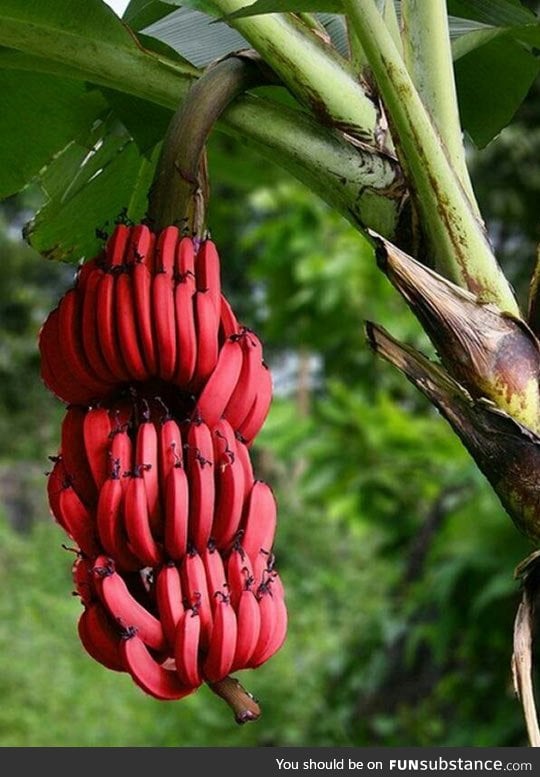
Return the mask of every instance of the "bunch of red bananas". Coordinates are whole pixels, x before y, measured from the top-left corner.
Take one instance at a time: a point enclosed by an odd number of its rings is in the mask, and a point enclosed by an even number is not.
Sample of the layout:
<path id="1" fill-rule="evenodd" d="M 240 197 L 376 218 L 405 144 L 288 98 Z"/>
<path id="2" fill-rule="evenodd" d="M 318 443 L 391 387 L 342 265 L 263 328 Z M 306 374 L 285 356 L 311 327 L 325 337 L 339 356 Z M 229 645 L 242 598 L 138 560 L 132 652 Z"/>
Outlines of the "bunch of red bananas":
<path id="1" fill-rule="evenodd" d="M 43 382 L 68 406 L 62 424 L 60 450 L 48 479 L 48 498 L 53 516 L 78 548 L 72 576 L 84 607 L 78 626 L 80 640 L 90 656 L 111 670 L 127 671 L 142 689 L 158 699 L 180 699 L 205 682 L 217 683 L 234 671 L 259 666 L 278 650 L 286 637 L 287 617 L 282 584 L 271 553 L 276 527 L 276 503 L 269 485 L 254 476 L 249 449 L 267 416 L 272 394 L 272 379 L 263 359 L 261 342 L 253 332 L 239 324 L 221 291 L 219 258 L 214 243 L 183 237 L 175 226 L 154 234 L 146 225 L 118 225 L 101 255 L 82 265 L 75 282 L 43 324 L 39 340 Z"/>

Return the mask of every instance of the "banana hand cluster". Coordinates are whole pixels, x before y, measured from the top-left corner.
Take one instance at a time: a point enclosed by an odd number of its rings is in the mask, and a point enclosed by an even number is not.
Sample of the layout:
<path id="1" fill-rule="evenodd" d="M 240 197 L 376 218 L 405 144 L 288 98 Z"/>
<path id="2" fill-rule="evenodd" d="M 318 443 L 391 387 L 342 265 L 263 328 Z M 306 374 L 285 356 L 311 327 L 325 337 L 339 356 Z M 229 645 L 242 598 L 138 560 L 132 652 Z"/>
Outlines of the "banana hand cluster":
<path id="1" fill-rule="evenodd" d="M 272 381 L 258 336 L 238 322 L 221 290 L 219 257 L 213 241 L 197 242 L 170 226 L 156 235 L 145 225 L 119 224 L 100 255 L 82 265 L 73 285 L 46 319 L 39 336 L 42 376 L 47 387 L 67 406 L 61 429 L 61 446 L 47 481 L 51 514 L 78 548 L 72 576 L 84 609 L 78 621 L 78 636 L 89 655 L 110 670 L 128 672 L 140 689 L 161 700 L 181 699 L 205 682 L 217 683 L 234 671 L 260 666 L 280 648 L 286 638 L 287 616 L 283 586 L 272 553 L 277 517 L 276 501 L 269 485 L 254 476 L 249 449 L 267 417 L 272 397 Z"/>

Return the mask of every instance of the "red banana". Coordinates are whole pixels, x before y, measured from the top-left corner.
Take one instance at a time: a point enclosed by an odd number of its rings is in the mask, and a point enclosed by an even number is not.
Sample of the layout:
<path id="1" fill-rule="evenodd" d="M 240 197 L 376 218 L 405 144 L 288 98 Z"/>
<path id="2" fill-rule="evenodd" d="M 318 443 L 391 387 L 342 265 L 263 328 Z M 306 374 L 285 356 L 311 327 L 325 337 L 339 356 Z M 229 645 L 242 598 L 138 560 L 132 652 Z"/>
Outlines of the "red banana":
<path id="1" fill-rule="evenodd" d="M 258 640 L 249 662 L 249 667 L 251 668 L 261 663 L 261 657 L 266 654 L 271 643 L 273 633 L 277 625 L 277 611 L 273 594 L 269 586 L 264 587 L 259 587 L 259 592 L 257 596 L 260 613 L 260 627 Z"/>
<path id="2" fill-rule="evenodd" d="M 238 337 L 233 336 L 225 341 L 220 349 L 216 365 L 201 392 L 193 413 L 193 418 L 202 420 L 212 429 L 220 420 L 237 384 L 242 366 L 243 360 L 243 349 Z"/>
<path id="3" fill-rule="evenodd" d="M 130 269 L 126 268 L 125 272 L 118 274 L 115 279 L 116 315 L 116 326 L 120 351 L 131 380 L 142 382 L 146 381 L 150 376 L 150 372 L 144 361 L 142 346 L 138 336 L 137 317 L 133 287 L 133 282 Z"/>
<path id="4" fill-rule="evenodd" d="M 70 474 L 73 485 L 87 506 L 93 507 L 97 501 L 98 492 L 86 454 L 83 429 L 87 411 L 83 407 L 69 406 L 62 421 L 61 432 L 61 444 L 62 456 L 66 469 Z"/>
<path id="5" fill-rule="evenodd" d="M 274 568 L 271 573 L 272 585 L 272 589 L 275 594 L 279 597 L 283 599 L 285 598 L 285 593 L 283 583 L 279 574 Z"/>
<path id="6" fill-rule="evenodd" d="M 134 466 L 133 455 L 133 445 L 127 428 L 127 424 L 123 424 L 114 428 L 110 434 L 110 447 L 109 451 L 110 461 L 110 466 L 117 466 L 119 477 L 123 491 L 125 491 L 128 483 L 127 474 L 131 472 Z"/>
<path id="7" fill-rule="evenodd" d="M 60 513 L 59 502 L 61 491 L 69 484 L 70 479 L 65 467 L 62 456 L 52 458 L 54 463 L 51 471 L 47 475 L 47 493 L 50 512 L 55 521 L 67 532 L 66 526 L 62 523 L 62 517 Z"/>
<path id="8" fill-rule="evenodd" d="M 209 597 L 213 613 L 215 613 L 219 595 L 224 596 L 228 593 L 228 587 L 225 569 L 221 555 L 215 546 L 210 543 L 208 547 L 201 553 L 201 557 L 205 570 Z"/>
<path id="9" fill-rule="evenodd" d="M 97 506 L 96 515 L 97 530 L 101 544 L 106 553 L 114 559 L 117 567 L 122 570 L 131 571 L 139 569 L 141 565 L 139 560 L 130 550 L 127 542 L 127 538 L 124 526 L 122 506 L 124 495 L 124 491 L 121 474 L 114 469 L 111 476 L 106 480 L 101 489 Z"/>
<path id="10" fill-rule="evenodd" d="M 229 592 L 234 609 L 237 609 L 242 591 L 253 586 L 254 576 L 252 565 L 248 555 L 243 550 L 236 542 L 226 561 L 226 569 Z"/>
<path id="11" fill-rule="evenodd" d="M 161 533 L 161 525 L 162 519 L 161 514 L 159 480 L 159 471 L 158 432 L 154 423 L 150 420 L 144 420 L 138 427 L 136 439 L 135 461 L 144 482 L 148 505 L 148 515 L 153 532 L 157 535 Z"/>
<path id="12" fill-rule="evenodd" d="M 217 604 L 214 614 L 213 626 L 207 654 L 204 660 L 202 669 L 206 680 L 210 682 L 217 682 L 229 674 L 235 655 L 237 639 L 237 624 L 236 615 L 228 597 L 222 594 L 217 597 Z"/>
<path id="13" fill-rule="evenodd" d="M 158 376 L 157 357 L 152 318 L 152 281 L 154 236 L 145 225 L 138 225 L 132 228 L 128 252 L 131 262 L 133 305 L 138 335 L 142 356 L 150 376 Z"/>
<path id="14" fill-rule="evenodd" d="M 239 334 L 242 328 L 239 323 L 234 313 L 230 304 L 224 295 L 221 295 L 220 310 L 220 324 L 221 326 L 220 333 L 223 339 Z"/>
<path id="15" fill-rule="evenodd" d="M 249 556 L 253 564 L 260 550 L 269 552 L 273 544 L 276 529 L 277 509 L 275 498 L 271 489 L 265 482 L 259 480 L 254 482 L 246 507 L 246 511 L 241 526 L 242 530 L 241 543 L 243 549 Z"/>
<path id="16" fill-rule="evenodd" d="M 49 315 L 41 328 L 39 336 L 39 347 L 41 359 L 41 376 L 47 387 L 63 402 L 84 405 L 93 401 L 96 395 L 94 390 L 80 383 L 71 369 L 71 365 L 67 364 L 59 345 L 62 334 L 59 325 L 59 309 L 55 308 Z"/>
<path id="17" fill-rule="evenodd" d="M 263 362 L 263 349 L 261 341 L 251 330 L 244 329 L 240 338 L 243 351 L 243 363 L 236 386 L 226 407 L 224 414 L 236 432 L 245 420 L 258 394 Z"/>
<path id="18" fill-rule="evenodd" d="M 215 495 L 212 436 L 207 426 L 203 423 L 193 423 L 189 424 L 187 435 L 186 471 L 189 487 L 189 538 L 200 553 L 206 547 L 211 535 L 214 510 Z"/>
<path id="19" fill-rule="evenodd" d="M 257 590 L 261 584 L 265 584 L 268 580 L 277 576 L 277 572 L 274 567 L 275 562 L 275 558 L 274 554 L 266 550 L 260 550 L 253 559 L 252 566 L 254 574 L 254 590 Z"/>
<path id="20" fill-rule="evenodd" d="M 127 247 L 127 262 L 133 266 L 143 264 L 148 270 L 151 275 L 153 271 L 153 252 L 155 241 L 155 236 L 146 225 L 140 224 L 131 227 L 129 238 L 129 243 Z"/>
<path id="21" fill-rule="evenodd" d="M 209 239 L 203 241 L 196 256 L 195 263 L 196 286 L 199 291 L 207 291 L 212 299 L 215 310 L 219 319 L 221 312 L 221 282 L 220 261 L 215 244 Z"/>
<path id="22" fill-rule="evenodd" d="M 100 264 L 103 260 L 103 255 L 98 256 L 93 258 L 78 265 L 75 275 L 75 282 L 74 284 L 80 292 L 85 293 L 86 291 L 88 281 L 94 276 L 96 270 L 101 269 Z"/>
<path id="23" fill-rule="evenodd" d="M 82 313 L 82 299 L 76 288 L 71 288 L 63 295 L 58 308 L 58 325 L 60 338 L 57 346 L 60 350 L 67 368 L 72 372 L 74 379 L 92 395 L 98 397 L 106 396 L 110 391 L 113 384 L 99 379 L 89 362 L 83 346 L 81 329 Z"/>
<path id="24" fill-rule="evenodd" d="M 99 340 L 97 313 L 100 284 L 105 272 L 100 268 L 94 266 L 93 270 L 87 274 L 82 295 L 82 319 L 81 324 L 82 344 L 87 361 L 100 380 L 104 383 L 114 383 L 116 379 L 114 374 L 110 370 L 108 365 L 103 356 Z M 77 283 L 77 289 L 81 294 L 81 286 Z"/>
<path id="25" fill-rule="evenodd" d="M 128 635 L 121 641 L 120 652 L 125 665 L 137 685 L 148 694 L 160 700 L 177 700 L 185 697 L 193 692 L 194 688 L 185 685 L 179 678 L 176 672 L 165 668 L 156 661 L 147 648 L 143 640 L 137 634 Z"/>
<path id="26" fill-rule="evenodd" d="M 175 261 L 175 277 L 181 283 L 186 283 L 194 292 L 195 288 L 195 256 L 193 238 L 183 237 L 177 245 Z"/>
<path id="27" fill-rule="evenodd" d="M 153 377 L 158 375 L 158 357 L 152 319 L 152 277 L 147 266 L 142 261 L 135 264 L 132 270 L 132 282 L 133 304 L 141 350 L 149 375 Z"/>
<path id="28" fill-rule="evenodd" d="M 140 467 L 128 476 L 128 483 L 124 497 L 124 525 L 131 548 L 134 554 L 140 561 L 142 566 L 148 566 L 152 567 L 158 565 L 162 559 L 162 551 L 153 536 L 150 521 L 146 489 L 144 480 L 140 473 Z"/>
<path id="29" fill-rule="evenodd" d="M 66 390 L 66 386 L 53 373 L 44 344 L 43 331 L 45 324 L 40 329 L 38 340 L 38 346 L 40 353 L 40 377 L 47 389 L 55 394 L 56 397 L 64 402 L 63 395 Z M 47 327 L 49 326 L 47 319 Z M 69 390 L 66 391 L 69 395 Z"/>
<path id="30" fill-rule="evenodd" d="M 268 415 L 272 399 L 273 387 L 271 373 L 267 366 L 263 364 L 259 372 L 258 391 L 251 407 L 246 417 L 239 426 L 237 430 L 238 435 L 250 446 L 263 425 Z"/>
<path id="31" fill-rule="evenodd" d="M 152 286 L 152 302 L 153 318 L 155 327 L 156 351 L 158 355 L 159 371 L 159 376 L 162 380 L 171 381 L 174 375 L 177 362 L 177 348 L 175 306 L 175 293 L 173 280 L 170 274 L 164 271 L 158 273 L 153 277 Z"/>
<path id="32" fill-rule="evenodd" d="M 99 344 L 103 357 L 111 373 L 118 382 L 130 382 L 130 374 L 123 360 L 121 346 L 117 331 L 116 316 L 117 300 L 115 290 L 115 275 L 110 271 L 104 273 L 98 287 L 96 314 L 98 326 Z"/>
<path id="33" fill-rule="evenodd" d="M 156 245 L 155 264 L 155 274 L 153 280 L 152 291 L 153 316 L 155 327 L 156 349 L 158 355 L 159 375 L 163 380 L 171 380 L 174 376 L 177 358 L 174 278 L 175 273 L 176 247 L 178 240 L 179 232 L 177 227 L 169 226 L 160 232 Z"/>
<path id="34" fill-rule="evenodd" d="M 93 517 L 71 485 L 66 485 L 60 492 L 58 501 L 59 521 L 69 535 L 75 542 L 83 554 L 90 558 L 95 558 L 101 551 L 95 528 Z"/>
<path id="35" fill-rule="evenodd" d="M 227 549 L 233 540 L 238 530 L 242 516 L 243 507 L 247 489 L 251 487 L 251 480 L 246 489 L 245 478 L 245 470 L 237 451 L 243 444 L 237 441 L 231 426 L 226 420 L 222 419 L 213 432 L 216 492 L 216 497 L 212 530 L 212 537 L 217 546 L 221 549 Z"/>
<path id="36" fill-rule="evenodd" d="M 235 653 L 231 669 L 231 671 L 236 671 L 247 667 L 256 648 L 259 636 L 261 623 L 261 618 L 259 604 L 251 588 L 245 588 L 241 594 L 237 606 L 237 640 Z"/>
<path id="37" fill-rule="evenodd" d="M 110 436 L 113 429 L 111 418 L 107 409 L 102 407 L 92 407 L 86 413 L 83 423 L 83 431 L 84 445 L 89 466 L 96 487 L 98 491 L 109 475 L 111 464 L 109 453 L 111 440 Z"/>
<path id="38" fill-rule="evenodd" d="M 130 235 L 130 228 L 126 225 L 122 224 L 118 224 L 107 242 L 106 249 L 106 262 L 109 267 L 118 266 L 124 264 L 126 249 Z"/>
<path id="39" fill-rule="evenodd" d="M 111 616 L 123 631 L 135 627 L 140 638 L 150 647 L 158 651 L 166 650 L 166 642 L 162 626 L 159 620 L 142 605 L 131 593 L 121 575 L 114 569 L 114 565 L 108 557 L 100 556 L 96 559 L 93 569 L 97 592 L 102 602 Z"/>
<path id="40" fill-rule="evenodd" d="M 95 602 L 85 608 L 78 621 L 78 631 L 81 642 L 88 654 L 95 660 L 112 671 L 125 671 L 124 663 L 120 651 L 121 636 L 120 631 L 110 620 L 107 614 L 99 602 Z"/>
<path id="41" fill-rule="evenodd" d="M 185 470 L 179 465 L 173 467 L 169 472 L 165 486 L 165 516 L 164 545 L 166 553 L 171 559 L 181 561 L 187 552 L 189 512 L 189 487 Z"/>
<path id="42" fill-rule="evenodd" d="M 200 639 L 203 650 L 207 647 L 212 627 L 212 615 L 205 570 L 200 554 L 195 549 L 185 555 L 180 567 L 183 594 L 188 607 L 196 607 L 201 620 L 201 633 Z"/>
<path id="43" fill-rule="evenodd" d="M 173 563 L 169 563 L 164 565 L 157 571 L 155 587 L 157 607 L 164 634 L 170 650 L 174 648 L 176 637 L 176 631 L 178 623 L 184 611 L 182 595 L 181 579 L 177 566 Z"/>
<path id="44" fill-rule="evenodd" d="M 212 298 L 208 292 L 197 291 L 194 296 L 195 327 L 197 343 L 197 361 L 192 382 L 194 390 L 199 390 L 209 378 L 217 363 L 218 353 L 219 348 L 218 343 L 219 319 Z"/>
<path id="45" fill-rule="evenodd" d="M 261 627 L 257 645 L 249 661 L 249 668 L 255 668 L 261 665 L 271 657 L 282 645 L 285 639 L 287 630 L 287 610 L 283 597 L 275 590 L 265 588 L 259 599 L 259 603 L 261 618 Z"/>
<path id="46" fill-rule="evenodd" d="M 182 437 L 179 425 L 173 418 L 167 416 L 161 423 L 158 429 L 158 448 L 160 488 L 164 489 L 170 471 L 174 468 L 179 466 L 183 466 L 183 458 Z"/>
<path id="47" fill-rule="evenodd" d="M 175 639 L 175 649 L 176 671 L 182 682 L 189 686 L 198 687 L 202 682 L 199 666 L 199 645 L 201 633 L 201 621 L 198 608 L 186 608 L 179 619 Z"/>
<path id="48" fill-rule="evenodd" d="M 236 444 L 236 459 L 241 464 L 244 474 L 244 499 L 247 499 L 251 491 L 252 486 L 255 479 L 253 468 L 249 451 L 246 445 L 241 440 L 237 439 Z"/>
<path id="49" fill-rule="evenodd" d="M 178 355 L 175 372 L 172 381 L 183 388 L 188 386 L 192 380 L 195 372 L 197 360 L 197 336 L 195 328 L 194 299 L 194 285 L 191 279 L 181 281 L 176 285 L 174 293 L 176 336 Z"/>
<path id="50" fill-rule="evenodd" d="M 96 598 L 96 592 L 94 584 L 92 570 L 93 566 L 93 562 L 83 556 L 78 556 L 72 566 L 72 577 L 75 588 L 75 592 L 80 596 L 82 603 L 86 606 L 90 605 Z"/>
<path id="51" fill-rule="evenodd" d="M 160 232 L 156 243 L 155 254 L 155 273 L 166 273 L 171 279 L 175 273 L 176 257 L 176 251 L 179 235 L 179 231 L 177 227 L 173 226 L 168 226 Z"/>

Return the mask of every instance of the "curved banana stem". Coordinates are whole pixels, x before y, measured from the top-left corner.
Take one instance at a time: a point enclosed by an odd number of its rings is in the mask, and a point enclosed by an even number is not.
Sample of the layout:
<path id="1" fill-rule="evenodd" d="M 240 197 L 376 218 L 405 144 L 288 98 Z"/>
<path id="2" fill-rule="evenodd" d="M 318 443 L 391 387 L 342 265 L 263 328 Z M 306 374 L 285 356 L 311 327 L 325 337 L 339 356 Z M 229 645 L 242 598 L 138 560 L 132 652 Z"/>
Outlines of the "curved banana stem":
<path id="1" fill-rule="evenodd" d="M 238 96 L 253 86 L 271 83 L 274 79 L 271 73 L 256 56 L 248 52 L 230 56 L 211 66 L 190 90 L 171 120 L 164 142 L 149 196 L 148 216 L 153 229 L 161 230 L 170 225 L 181 224 L 193 235 L 201 237 L 204 231 L 206 204 L 208 197 L 208 182 L 206 168 L 205 149 L 207 140 L 212 128 L 227 106 Z"/>

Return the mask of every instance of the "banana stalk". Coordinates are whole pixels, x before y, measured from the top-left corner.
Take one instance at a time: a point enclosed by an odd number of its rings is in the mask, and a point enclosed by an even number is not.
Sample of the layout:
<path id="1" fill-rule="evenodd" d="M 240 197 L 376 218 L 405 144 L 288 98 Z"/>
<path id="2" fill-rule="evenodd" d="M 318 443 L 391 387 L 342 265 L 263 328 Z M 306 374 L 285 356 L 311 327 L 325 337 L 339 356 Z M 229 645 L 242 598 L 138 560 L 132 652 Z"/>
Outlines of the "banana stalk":
<path id="1" fill-rule="evenodd" d="M 190 233 L 202 239 L 205 227 L 206 205 L 209 196 L 205 149 L 207 140 L 212 128 L 227 106 L 236 98 L 253 86 L 264 85 L 275 81 L 274 74 L 254 52 L 247 51 L 227 57 L 210 67 L 192 87 L 171 120 L 163 144 L 150 194 L 148 215 L 155 228 L 162 229 L 168 225 L 180 223 L 189 228 Z"/>

